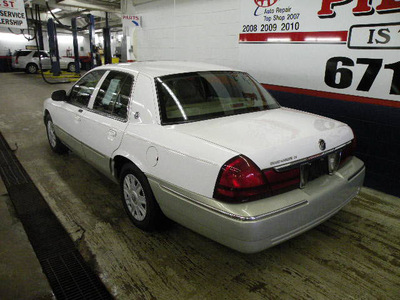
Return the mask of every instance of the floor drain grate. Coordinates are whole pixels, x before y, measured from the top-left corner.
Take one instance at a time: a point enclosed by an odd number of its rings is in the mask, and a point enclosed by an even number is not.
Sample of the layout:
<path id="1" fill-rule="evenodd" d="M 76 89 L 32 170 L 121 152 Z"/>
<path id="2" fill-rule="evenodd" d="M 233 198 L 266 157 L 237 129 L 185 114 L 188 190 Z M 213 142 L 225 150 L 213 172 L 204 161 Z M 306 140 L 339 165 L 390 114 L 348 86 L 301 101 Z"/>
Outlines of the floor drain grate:
<path id="1" fill-rule="evenodd" d="M 92 269 L 86 264 L 73 242 L 40 193 L 29 176 L 12 151 L 1 133 L 0 134 L 0 174 L 6 187 L 13 204 L 35 252 L 57 299 L 112 299 L 110 294 Z"/>

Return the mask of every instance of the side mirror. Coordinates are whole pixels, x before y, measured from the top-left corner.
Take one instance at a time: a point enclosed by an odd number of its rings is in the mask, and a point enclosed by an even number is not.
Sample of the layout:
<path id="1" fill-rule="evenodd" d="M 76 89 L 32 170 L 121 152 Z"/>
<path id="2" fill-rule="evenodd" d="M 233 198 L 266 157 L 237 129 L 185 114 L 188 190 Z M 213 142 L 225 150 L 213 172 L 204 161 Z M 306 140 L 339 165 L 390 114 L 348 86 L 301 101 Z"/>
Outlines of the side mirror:
<path id="1" fill-rule="evenodd" d="M 55 101 L 65 101 L 66 99 L 66 91 L 64 90 L 56 90 L 58 91 L 54 91 L 51 96 L 51 99 Z"/>

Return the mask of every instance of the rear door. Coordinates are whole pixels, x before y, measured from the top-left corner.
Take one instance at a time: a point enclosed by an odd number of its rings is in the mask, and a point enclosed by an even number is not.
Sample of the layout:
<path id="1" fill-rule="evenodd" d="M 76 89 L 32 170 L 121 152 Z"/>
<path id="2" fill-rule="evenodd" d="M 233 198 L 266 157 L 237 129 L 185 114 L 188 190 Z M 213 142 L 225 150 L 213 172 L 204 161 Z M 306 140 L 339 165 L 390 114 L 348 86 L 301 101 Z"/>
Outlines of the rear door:
<path id="1" fill-rule="evenodd" d="M 84 136 L 84 128 L 82 128 L 82 119 L 88 111 L 88 104 L 98 85 L 106 71 L 104 70 L 100 70 L 96 71 L 93 71 L 87 74 L 72 87 L 68 97 L 68 101 L 60 103 L 59 108 L 52 113 L 53 122 L 55 125 L 56 133 L 63 142 L 68 145 L 69 148 L 78 154 L 84 156 L 83 149 L 81 143 Z"/>
<path id="2" fill-rule="evenodd" d="M 110 159 L 114 151 L 118 148 L 121 143 L 123 135 L 127 126 L 128 118 L 128 106 L 132 92 L 132 88 L 134 81 L 134 75 L 118 71 L 110 71 L 102 83 L 97 93 L 96 98 L 92 100 L 89 106 L 91 109 L 82 116 L 82 126 L 84 129 L 84 135 L 82 138 L 82 143 L 83 149 L 86 159 L 100 170 L 107 174 L 110 174 Z"/>
<path id="3" fill-rule="evenodd" d="M 44 51 L 35 51 L 33 55 L 33 63 L 34 61 L 39 68 L 39 54 L 40 56 L 40 63 L 42 64 L 42 68 L 45 69 L 50 69 L 51 67 L 51 61 L 49 55 Z"/>

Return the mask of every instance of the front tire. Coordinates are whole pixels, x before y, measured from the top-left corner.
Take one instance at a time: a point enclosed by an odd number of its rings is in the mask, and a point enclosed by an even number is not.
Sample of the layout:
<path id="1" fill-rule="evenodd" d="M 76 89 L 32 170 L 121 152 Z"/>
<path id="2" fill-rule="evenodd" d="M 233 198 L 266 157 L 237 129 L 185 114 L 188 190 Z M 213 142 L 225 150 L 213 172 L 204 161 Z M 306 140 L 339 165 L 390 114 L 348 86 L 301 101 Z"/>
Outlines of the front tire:
<path id="1" fill-rule="evenodd" d="M 36 64 L 32 63 L 31 63 L 27 65 L 26 68 L 26 73 L 31 74 L 36 74 L 38 70 L 38 66 Z"/>
<path id="2" fill-rule="evenodd" d="M 152 231 L 159 225 L 163 217 L 162 213 L 154 196 L 148 181 L 144 174 L 132 163 L 129 163 L 124 165 L 121 171 L 120 180 L 121 197 L 125 210 L 133 224 L 140 229 L 147 231 Z"/>
<path id="3" fill-rule="evenodd" d="M 75 63 L 69 63 L 67 69 L 69 72 L 75 72 L 76 68 L 75 67 Z"/>
<path id="4" fill-rule="evenodd" d="M 62 143 L 56 135 L 54 128 L 54 124 L 53 124 L 51 116 L 48 114 L 45 119 L 46 129 L 48 139 L 50 147 L 55 153 L 62 154 L 68 152 L 68 148 Z"/>

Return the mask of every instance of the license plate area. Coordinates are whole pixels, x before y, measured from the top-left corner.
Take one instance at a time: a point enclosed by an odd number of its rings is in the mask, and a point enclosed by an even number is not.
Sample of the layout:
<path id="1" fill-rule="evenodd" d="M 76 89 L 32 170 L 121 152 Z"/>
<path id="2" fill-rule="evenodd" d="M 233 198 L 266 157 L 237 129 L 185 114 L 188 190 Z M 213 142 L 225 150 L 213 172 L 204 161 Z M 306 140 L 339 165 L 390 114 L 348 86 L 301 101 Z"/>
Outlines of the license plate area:
<path id="1" fill-rule="evenodd" d="M 304 188 L 308 182 L 320 177 L 323 175 L 325 175 L 329 174 L 328 159 L 327 155 L 319 158 L 306 162 L 300 165 L 300 188 Z"/>

